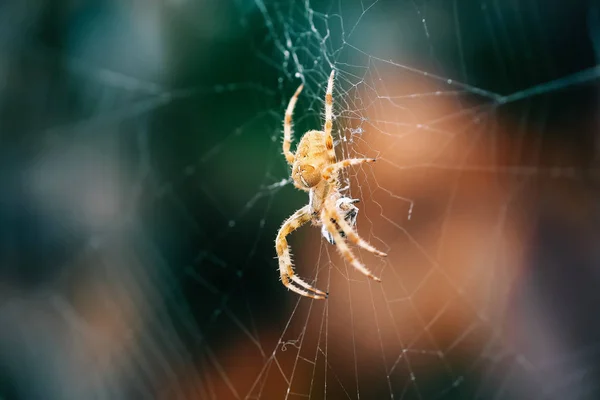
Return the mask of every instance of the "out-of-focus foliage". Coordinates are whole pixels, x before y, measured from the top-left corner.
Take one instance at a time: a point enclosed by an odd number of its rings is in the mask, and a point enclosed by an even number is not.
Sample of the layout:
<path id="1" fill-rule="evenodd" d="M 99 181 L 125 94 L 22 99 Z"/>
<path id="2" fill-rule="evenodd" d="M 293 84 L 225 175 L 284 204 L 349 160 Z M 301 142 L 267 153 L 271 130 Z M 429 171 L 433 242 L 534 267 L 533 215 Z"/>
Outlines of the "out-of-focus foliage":
<path id="1" fill-rule="evenodd" d="M 444 398 L 596 398 L 598 391 L 598 326 L 597 175 L 599 8 L 585 2 L 536 1 L 414 2 L 306 2 L 170 0 L 82 1 L 7 0 L 0 4 L 0 398 L 36 399 L 141 398 L 281 398 L 291 391 L 318 398 Z M 382 288 L 362 282 L 319 239 L 318 229 L 308 228 L 293 239 L 297 270 L 331 285 L 330 303 L 301 302 L 278 283 L 273 240 L 281 221 L 308 200 L 284 182 L 289 175 L 279 148 L 283 107 L 301 79 L 307 84 L 295 117 L 297 135 L 320 124 L 323 78 L 333 66 L 341 72 L 335 100 L 339 153 L 381 155 L 384 161 L 371 171 L 350 174 L 354 192 L 364 199 L 358 230 L 389 248 L 390 262 L 374 265 L 384 276 Z M 412 219 L 407 220 L 407 198 L 415 203 Z M 422 155 L 436 154 L 440 169 Z M 299 353 L 307 363 L 296 368 Z"/>

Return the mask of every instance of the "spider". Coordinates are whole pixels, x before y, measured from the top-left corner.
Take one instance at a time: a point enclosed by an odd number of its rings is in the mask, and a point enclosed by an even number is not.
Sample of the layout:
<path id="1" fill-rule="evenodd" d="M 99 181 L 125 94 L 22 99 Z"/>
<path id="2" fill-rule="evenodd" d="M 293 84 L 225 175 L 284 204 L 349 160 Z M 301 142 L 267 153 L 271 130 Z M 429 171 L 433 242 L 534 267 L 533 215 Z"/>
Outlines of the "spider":
<path id="1" fill-rule="evenodd" d="M 362 239 L 354 230 L 358 209 L 355 205 L 360 200 L 342 196 L 339 190 L 338 173 L 343 168 L 377 161 L 372 158 L 352 158 L 337 162 L 331 133 L 332 127 L 332 95 L 335 70 L 329 76 L 325 98 L 325 120 L 323 131 L 311 130 L 303 135 L 296 149 L 296 154 L 290 152 L 293 110 L 304 85 L 300 85 L 290 100 L 285 114 L 284 125 L 283 153 L 288 164 L 292 167 L 291 176 L 295 187 L 309 193 L 309 203 L 292 214 L 282 225 L 276 237 L 276 245 L 281 281 L 287 288 L 301 295 L 315 299 L 326 299 L 329 293 L 316 289 L 296 275 L 292 266 L 290 250 L 286 237 L 310 220 L 313 226 L 322 226 L 321 232 L 328 242 L 336 246 L 340 254 L 348 260 L 353 267 L 377 282 L 381 281 L 355 257 L 345 241 L 347 239 L 362 248 L 379 256 L 388 256 Z"/>

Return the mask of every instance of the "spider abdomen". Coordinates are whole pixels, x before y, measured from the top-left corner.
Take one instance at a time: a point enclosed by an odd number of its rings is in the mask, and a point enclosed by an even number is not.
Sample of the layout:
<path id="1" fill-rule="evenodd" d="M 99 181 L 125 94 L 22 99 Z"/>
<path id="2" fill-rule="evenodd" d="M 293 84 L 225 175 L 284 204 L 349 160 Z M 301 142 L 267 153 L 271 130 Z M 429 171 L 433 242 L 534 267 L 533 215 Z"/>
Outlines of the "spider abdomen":
<path id="1" fill-rule="evenodd" d="M 308 188 L 314 187 L 321 181 L 323 169 L 329 164 L 329 150 L 325 133 L 321 131 L 316 131 L 312 130 L 304 134 L 297 147 L 294 162 L 292 168 L 292 178 L 297 186 Z"/>

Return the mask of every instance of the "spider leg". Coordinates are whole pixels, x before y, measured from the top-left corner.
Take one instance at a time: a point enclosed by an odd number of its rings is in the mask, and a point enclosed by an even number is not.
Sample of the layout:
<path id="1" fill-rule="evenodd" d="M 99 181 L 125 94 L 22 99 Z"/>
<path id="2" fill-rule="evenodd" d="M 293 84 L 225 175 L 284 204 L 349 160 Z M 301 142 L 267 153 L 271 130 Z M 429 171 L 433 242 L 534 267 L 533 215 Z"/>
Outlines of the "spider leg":
<path id="1" fill-rule="evenodd" d="M 291 144 L 292 122 L 292 115 L 299 95 L 303 88 L 303 85 L 301 84 L 296 91 L 289 101 L 288 106 L 285 113 L 284 122 L 284 133 L 283 148 L 283 152 L 288 164 L 292 165 L 296 156 L 290 151 Z"/>
<path id="2" fill-rule="evenodd" d="M 333 115 L 332 108 L 333 98 L 332 96 L 335 70 L 332 70 L 328 81 L 327 90 L 325 98 L 325 121 L 324 125 L 325 141 L 328 154 L 329 162 L 334 163 L 336 158 L 334 149 L 333 144 L 333 139 L 331 134 L 332 126 L 332 119 Z"/>
<path id="3" fill-rule="evenodd" d="M 328 213 L 326 209 L 324 209 L 321 214 L 321 221 L 326 227 L 333 237 L 338 250 L 342 256 L 346 258 L 351 264 L 354 268 L 358 270 L 365 275 L 374 280 L 381 283 L 381 279 L 377 277 L 359 261 L 354 255 L 336 228 L 335 223 L 329 218 Z"/>
<path id="4" fill-rule="evenodd" d="M 288 278 L 286 277 L 282 277 L 282 283 L 290 290 L 303 296 L 319 300 L 328 298 L 327 297 L 327 295 L 316 295 L 311 292 L 301 289 L 291 284 Z"/>
<path id="5" fill-rule="evenodd" d="M 340 169 L 355 165 L 359 165 L 363 163 L 369 163 L 377 161 L 373 158 L 351 158 L 353 159 L 348 159 L 340 161 L 330 165 L 324 169 L 322 174 L 323 178 L 333 184 L 337 178 L 337 173 Z"/>
<path id="6" fill-rule="evenodd" d="M 303 207 L 296 212 L 285 221 L 280 229 L 276 238 L 276 248 L 278 256 L 280 274 L 282 282 L 287 288 L 299 294 L 316 299 L 323 299 L 327 298 L 327 293 L 314 288 L 296 275 L 292 267 L 291 256 L 288 243 L 286 237 L 311 219 L 310 206 L 308 205 Z M 306 289 L 304 290 L 292 285 L 292 282 Z"/>
<path id="7" fill-rule="evenodd" d="M 359 236 L 358 234 L 339 213 L 334 206 L 330 206 L 325 208 L 325 215 L 329 220 L 333 219 L 344 233 L 348 239 L 358 246 L 372 253 L 385 258 L 387 254 L 378 250 L 366 241 Z"/>

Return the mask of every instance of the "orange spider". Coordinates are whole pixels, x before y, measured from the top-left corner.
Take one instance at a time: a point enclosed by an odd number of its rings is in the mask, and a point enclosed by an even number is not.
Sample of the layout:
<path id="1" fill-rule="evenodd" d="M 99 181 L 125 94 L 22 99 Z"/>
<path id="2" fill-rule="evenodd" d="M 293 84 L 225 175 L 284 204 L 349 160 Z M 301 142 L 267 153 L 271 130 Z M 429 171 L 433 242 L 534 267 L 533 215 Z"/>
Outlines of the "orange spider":
<path id="1" fill-rule="evenodd" d="M 325 122 L 323 131 L 312 130 L 305 133 L 298 144 L 295 154 L 290 151 L 292 114 L 303 85 L 298 88 L 290 100 L 284 117 L 284 130 L 283 153 L 287 161 L 292 167 L 292 179 L 296 188 L 309 192 L 309 204 L 299 209 L 283 223 L 276 236 L 276 246 L 282 283 L 289 289 L 301 295 L 317 299 L 325 299 L 329 294 L 313 287 L 295 274 L 292 265 L 289 247 L 286 238 L 291 233 L 309 221 L 316 226 L 322 226 L 322 234 L 332 244 L 336 245 L 338 250 L 351 264 L 355 268 L 373 280 L 380 282 L 379 278 L 373 275 L 353 254 L 345 241 L 345 237 L 360 247 L 379 256 L 388 256 L 359 237 L 353 227 L 356 223 L 358 209 L 355 205 L 359 200 L 342 196 L 339 190 L 338 174 L 340 169 L 350 166 L 365 163 L 376 162 L 371 158 L 358 158 L 348 159 L 337 162 L 331 133 L 332 127 L 332 98 L 334 70 L 329 77 L 325 99 Z"/>

